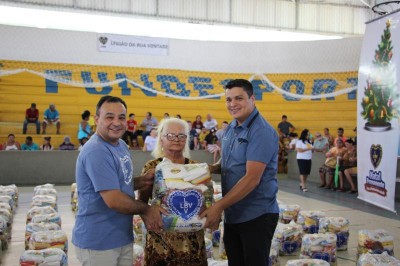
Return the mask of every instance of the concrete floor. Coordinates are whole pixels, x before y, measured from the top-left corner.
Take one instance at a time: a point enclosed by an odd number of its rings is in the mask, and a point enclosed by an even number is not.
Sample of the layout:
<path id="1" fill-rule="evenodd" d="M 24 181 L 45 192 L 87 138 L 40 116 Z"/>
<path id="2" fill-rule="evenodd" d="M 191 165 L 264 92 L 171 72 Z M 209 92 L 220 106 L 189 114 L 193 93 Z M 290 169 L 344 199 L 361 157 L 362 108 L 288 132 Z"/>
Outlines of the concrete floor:
<path id="1" fill-rule="evenodd" d="M 337 254 L 339 266 L 355 265 L 356 261 L 356 256 L 358 236 L 358 230 L 363 229 L 374 229 L 383 228 L 390 232 L 395 238 L 395 248 L 394 253 L 397 258 L 400 258 L 400 216 L 369 204 L 357 199 L 355 195 L 324 190 L 316 188 L 316 184 L 308 184 L 309 192 L 304 193 L 298 189 L 298 180 L 293 180 L 283 177 L 279 177 L 279 186 L 280 190 L 278 196 L 279 200 L 287 204 L 297 204 L 301 206 L 302 210 L 321 210 L 326 212 L 327 216 L 341 216 L 350 219 L 350 237 L 347 251 L 339 251 Z M 3 261 L 2 265 L 9 266 L 19 265 L 19 258 L 24 250 L 24 241 L 26 214 L 33 195 L 33 187 L 19 187 L 20 198 L 18 207 L 14 219 L 13 226 L 12 239 L 8 249 L 3 255 Z M 74 214 L 71 210 L 70 205 L 70 187 L 66 186 L 56 186 L 58 193 L 58 206 L 62 221 L 62 229 L 67 233 L 70 242 L 72 230 L 74 224 Z M 75 255 L 74 246 L 69 242 L 68 260 L 71 266 L 79 265 Z M 285 264 L 288 259 L 296 259 L 297 257 L 280 257 L 281 266 Z M 397 211 L 399 212 L 399 204 L 396 205 Z"/>

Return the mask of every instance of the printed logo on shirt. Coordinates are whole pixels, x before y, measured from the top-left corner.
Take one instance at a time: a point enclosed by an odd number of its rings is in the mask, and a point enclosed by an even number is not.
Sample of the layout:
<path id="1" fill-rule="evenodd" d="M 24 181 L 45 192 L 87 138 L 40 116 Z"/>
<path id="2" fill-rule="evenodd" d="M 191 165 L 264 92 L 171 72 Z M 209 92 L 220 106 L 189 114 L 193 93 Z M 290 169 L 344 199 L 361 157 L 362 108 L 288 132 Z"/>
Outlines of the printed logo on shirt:
<path id="1" fill-rule="evenodd" d="M 129 156 L 127 155 L 123 156 L 125 157 L 120 158 L 120 161 L 122 172 L 124 176 L 124 181 L 128 186 L 131 182 L 132 180 L 133 171 L 133 167 L 132 162 Z"/>

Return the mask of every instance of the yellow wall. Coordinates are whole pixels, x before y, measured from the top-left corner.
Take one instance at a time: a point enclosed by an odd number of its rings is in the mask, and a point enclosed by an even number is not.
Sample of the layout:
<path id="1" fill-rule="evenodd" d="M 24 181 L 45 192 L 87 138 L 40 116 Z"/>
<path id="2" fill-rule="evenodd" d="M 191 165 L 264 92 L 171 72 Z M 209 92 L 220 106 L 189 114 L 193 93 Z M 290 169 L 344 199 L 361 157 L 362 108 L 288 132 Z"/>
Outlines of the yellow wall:
<path id="1" fill-rule="evenodd" d="M 225 107 L 224 98 L 189 100 L 189 98 L 203 96 L 194 88 L 203 87 L 202 92 L 211 95 L 223 94 L 223 85 L 228 79 L 241 78 L 249 79 L 253 73 L 242 74 L 199 72 L 178 70 L 136 68 L 101 66 L 45 63 L 0 60 L 0 70 L 28 69 L 38 73 L 23 72 L 16 74 L 0 76 L 0 116 L 1 134 L 16 133 L 21 133 L 25 109 L 29 108 L 31 101 L 36 103 L 42 117 L 44 111 L 50 103 L 54 103 L 59 111 L 62 123 L 62 134 L 69 134 L 75 139 L 81 112 L 87 109 L 94 113 L 96 103 L 102 95 L 109 94 L 123 98 L 128 106 L 128 113 L 135 113 L 137 122 L 142 121 L 146 112 L 150 110 L 157 119 L 161 119 L 163 114 L 167 111 L 172 117 L 179 113 L 183 119 L 193 121 L 196 115 L 200 114 L 205 119 L 206 114 L 211 113 L 219 123 L 224 120 L 231 121 Z M 331 128 L 331 132 L 335 134 L 338 127 L 344 127 L 346 137 L 354 134 L 352 130 L 356 125 L 356 95 L 343 94 L 330 99 L 324 99 L 316 100 L 304 99 L 296 101 L 286 99 L 283 95 L 263 85 L 260 79 L 254 78 L 253 83 L 255 90 L 257 107 L 267 120 L 275 127 L 280 122 L 282 114 L 286 114 L 289 120 L 296 128 L 298 132 L 307 127 L 312 132 L 320 131 L 325 127 Z M 332 92 L 337 92 L 345 88 L 354 86 L 357 80 L 357 72 L 345 72 L 341 73 L 279 74 L 265 74 L 271 82 L 277 86 L 290 88 L 290 92 L 302 95 L 310 95 L 318 88 L 322 89 L 317 94 L 330 92 L 326 90 L 327 83 L 318 87 L 318 82 L 325 79 L 336 84 L 333 88 Z M 165 93 L 169 85 L 172 92 L 185 98 L 179 99 L 154 94 L 148 95 L 143 90 L 136 88 L 130 83 L 115 84 L 110 88 L 105 87 L 93 89 L 82 87 L 73 86 L 70 81 L 80 84 L 84 81 L 82 73 L 86 73 L 92 82 L 100 82 L 99 72 L 109 81 L 115 80 L 118 73 L 123 73 L 130 80 L 159 92 Z M 38 75 L 50 70 L 66 70 L 63 77 L 69 79 L 70 85 L 46 81 L 45 77 Z M 286 86 L 292 81 L 302 85 Z M 19 125 L 13 133 L 11 125 Z M 304 92 L 300 89 L 304 85 Z"/>

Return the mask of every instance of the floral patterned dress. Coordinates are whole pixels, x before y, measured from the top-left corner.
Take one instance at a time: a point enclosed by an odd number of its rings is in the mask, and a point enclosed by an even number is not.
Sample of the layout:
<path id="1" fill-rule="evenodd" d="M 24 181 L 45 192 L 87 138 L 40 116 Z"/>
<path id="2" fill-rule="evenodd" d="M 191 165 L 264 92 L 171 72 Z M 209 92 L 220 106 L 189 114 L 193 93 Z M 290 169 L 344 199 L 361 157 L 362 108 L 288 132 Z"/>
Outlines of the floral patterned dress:
<path id="1" fill-rule="evenodd" d="M 146 266 L 207 266 L 207 258 L 204 237 L 204 230 L 199 230 L 201 231 L 184 233 L 180 232 L 161 232 L 157 233 L 153 231 L 148 231 L 146 237 L 144 264 Z M 162 160 L 162 158 L 158 158 L 147 162 L 142 171 L 142 175 L 150 169 L 154 169 Z M 185 164 L 192 164 L 197 162 L 186 158 L 185 160 Z"/>

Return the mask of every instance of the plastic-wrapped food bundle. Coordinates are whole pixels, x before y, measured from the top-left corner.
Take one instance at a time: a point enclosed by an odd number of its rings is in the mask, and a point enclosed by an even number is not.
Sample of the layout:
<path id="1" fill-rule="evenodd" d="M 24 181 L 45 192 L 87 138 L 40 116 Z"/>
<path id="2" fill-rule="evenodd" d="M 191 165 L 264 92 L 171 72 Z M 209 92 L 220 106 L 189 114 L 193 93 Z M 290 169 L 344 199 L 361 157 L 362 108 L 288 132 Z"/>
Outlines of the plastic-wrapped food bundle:
<path id="1" fill-rule="evenodd" d="M 47 214 L 57 213 L 57 212 L 53 207 L 49 206 L 34 206 L 28 211 L 27 215 L 27 219 L 26 223 L 29 223 L 32 219 L 33 216 Z"/>
<path id="2" fill-rule="evenodd" d="M 50 249 L 36 250 L 27 250 L 21 255 L 20 260 L 20 266 L 68 266 L 67 256 L 65 252 L 58 248 L 48 248 Z"/>
<path id="3" fill-rule="evenodd" d="M 224 259 L 226 260 L 215 260 L 211 258 L 210 257 L 207 261 L 208 266 L 228 266 L 228 260 Z"/>
<path id="4" fill-rule="evenodd" d="M 34 195 L 49 195 L 54 196 L 57 200 L 57 193 L 56 189 L 52 188 L 39 188 L 41 189 L 37 189 L 34 193 Z"/>
<path id="5" fill-rule="evenodd" d="M 323 260 L 317 259 L 297 259 L 295 260 L 289 260 L 286 265 L 287 266 L 328 266 L 331 265 L 327 262 Z"/>
<path id="6" fill-rule="evenodd" d="M 11 226 L 12 221 L 13 217 L 11 213 L 8 209 L 0 209 L 0 216 L 2 216 L 6 221 L 9 227 L 10 226 Z"/>
<path id="7" fill-rule="evenodd" d="M 348 245 L 349 231 L 349 220 L 345 218 L 341 217 L 324 217 L 319 220 L 319 233 L 332 233 L 336 234 L 337 238 L 337 250 L 347 250 Z"/>
<path id="8" fill-rule="evenodd" d="M 35 223 L 46 222 L 51 223 L 55 223 L 61 226 L 61 218 L 59 214 L 57 213 L 52 213 L 48 214 L 38 214 L 33 216 L 31 222 Z"/>
<path id="9" fill-rule="evenodd" d="M 357 257 L 362 254 L 366 253 L 375 254 L 380 254 L 386 251 L 389 255 L 394 256 L 394 237 L 390 233 L 385 230 L 381 229 L 377 229 L 375 230 L 360 230 L 358 234 L 358 244 Z"/>
<path id="10" fill-rule="evenodd" d="M 218 247 L 220 243 L 220 239 L 221 235 L 220 229 L 218 229 L 212 232 L 212 240 L 213 246 Z"/>
<path id="11" fill-rule="evenodd" d="M 297 223 L 302 225 L 304 233 L 307 234 L 311 234 L 318 233 L 319 227 L 319 220 L 324 217 L 326 217 L 325 213 L 321 211 L 300 211 L 298 216 Z"/>
<path id="12" fill-rule="evenodd" d="M 140 216 L 138 215 L 134 215 L 133 222 L 133 226 L 135 237 L 135 242 L 138 243 L 142 241 L 143 239 L 143 233 L 142 228 L 143 222 Z"/>
<path id="13" fill-rule="evenodd" d="M 77 209 L 78 195 L 77 188 L 74 189 L 76 190 L 72 193 L 71 198 L 71 207 L 72 211 L 77 211 Z"/>
<path id="14" fill-rule="evenodd" d="M 29 241 L 32 234 L 36 232 L 43 231 L 52 231 L 61 230 L 60 226 L 59 225 L 55 223 L 48 222 L 46 223 L 43 222 L 39 223 L 29 223 L 26 225 L 25 238 L 25 249 L 28 249 L 29 247 Z"/>
<path id="15" fill-rule="evenodd" d="M 279 253 L 280 243 L 277 239 L 273 239 L 271 243 L 271 245 L 269 257 L 269 266 L 279 266 L 280 264 L 279 257 Z"/>
<path id="16" fill-rule="evenodd" d="M 300 206 L 296 204 L 292 205 L 285 204 L 281 204 L 280 206 L 279 204 L 279 222 L 282 223 L 287 224 L 291 222 L 292 221 L 296 222 L 300 211 Z"/>
<path id="17" fill-rule="evenodd" d="M 327 261 L 331 265 L 336 265 L 337 260 L 336 255 L 336 243 L 337 239 L 336 234 L 330 233 L 320 233 L 316 234 L 307 234 L 303 236 L 302 243 L 300 258 L 303 259 L 319 259 Z"/>
<path id="18" fill-rule="evenodd" d="M 7 225 L 7 221 L 3 218 L 5 217 L 0 216 L 0 241 L 2 245 L 2 249 L 4 250 L 7 249 L 8 245 L 8 242 L 10 238 L 9 235 L 11 233 Z"/>
<path id="19" fill-rule="evenodd" d="M 142 246 L 135 244 L 134 243 L 133 250 L 133 266 L 143 266 L 144 264 L 144 250 Z"/>
<path id="20" fill-rule="evenodd" d="M 12 202 L 14 205 L 14 207 L 17 207 L 18 199 L 18 193 L 14 188 L 6 186 L 0 186 L 0 196 L 8 196 L 12 197 Z"/>
<path id="21" fill-rule="evenodd" d="M 14 201 L 12 197 L 8 195 L 0 195 L 0 201 L 1 203 L 5 203 L 9 205 L 11 207 L 12 211 L 14 211 L 16 206 L 15 207 Z"/>
<path id="22" fill-rule="evenodd" d="M 38 189 L 47 188 L 55 188 L 54 184 L 52 184 L 46 183 L 48 184 L 39 185 L 34 187 L 34 195 Z"/>
<path id="23" fill-rule="evenodd" d="M 279 250 L 279 255 L 297 255 L 299 254 L 302 241 L 302 226 L 293 222 L 286 224 L 278 223 L 274 235 L 274 239 L 280 243 Z"/>
<path id="24" fill-rule="evenodd" d="M 0 186 L 0 191 L 3 188 L 8 189 L 12 189 L 14 191 L 13 196 L 15 202 L 18 202 L 19 192 L 17 186 L 15 184 L 11 184 L 11 185 L 4 186 Z"/>
<path id="25" fill-rule="evenodd" d="M 385 252 L 381 253 L 383 254 L 371 254 L 365 253 L 367 254 L 361 254 L 358 260 L 357 265 L 358 266 L 373 266 L 377 265 L 394 266 L 400 266 L 400 260 L 396 259 L 395 257 L 391 256 Z"/>
<path id="26" fill-rule="evenodd" d="M 43 207 L 44 206 L 50 206 L 57 210 L 57 201 L 55 197 L 51 195 L 37 195 L 32 198 L 31 208 L 35 206 Z"/>
<path id="27" fill-rule="evenodd" d="M 12 212 L 12 211 L 11 207 L 8 203 L 0 202 L 0 209 L 5 209 L 9 211 L 11 214 Z"/>
<path id="28" fill-rule="evenodd" d="M 219 227 L 220 233 L 220 239 L 218 253 L 219 253 L 218 255 L 219 259 L 226 260 L 227 260 L 227 257 L 225 248 L 223 239 L 224 231 L 224 224 L 221 220 Z"/>
<path id="29" fill-rule="evenodd" d="M 211 240 L 205 237 L 205 246 L 206 250 L 207 258 L 212 258 L 213 256 L 213 244 Z"/>
<path id="30" fill-rule="evenodd" d="M 61 230 L 56 230 L 54 231 L 41 231 L 32 233 L 32 234 L 29 241 L 29 249 L 33 250 L 37 250 L 49 248 L 58 248 L 62 249 L 67 255 L 68 249 L 68 243 L 67 236 L 65 232 Z"/>
<path id="31" fill-rule="evenodd" d="M 203 228 L 206 218 L 199 219 L 198 215 L 206 208 L 212 205 L 213 197 L 213 192 L 210 172 L 206 163 L 198 164 L 177 164 L 171 163 L 169 159 L 164 158 L 162 162 L 157 165 L 155 173 L 155 178 L 153 188 L 153 193 L 152 205 L 160 205 L 171 213 L 168 215 L 163 215 L 164 230 L 168 231 L 187 232 L 192 232 L 197 231 Z"/>

